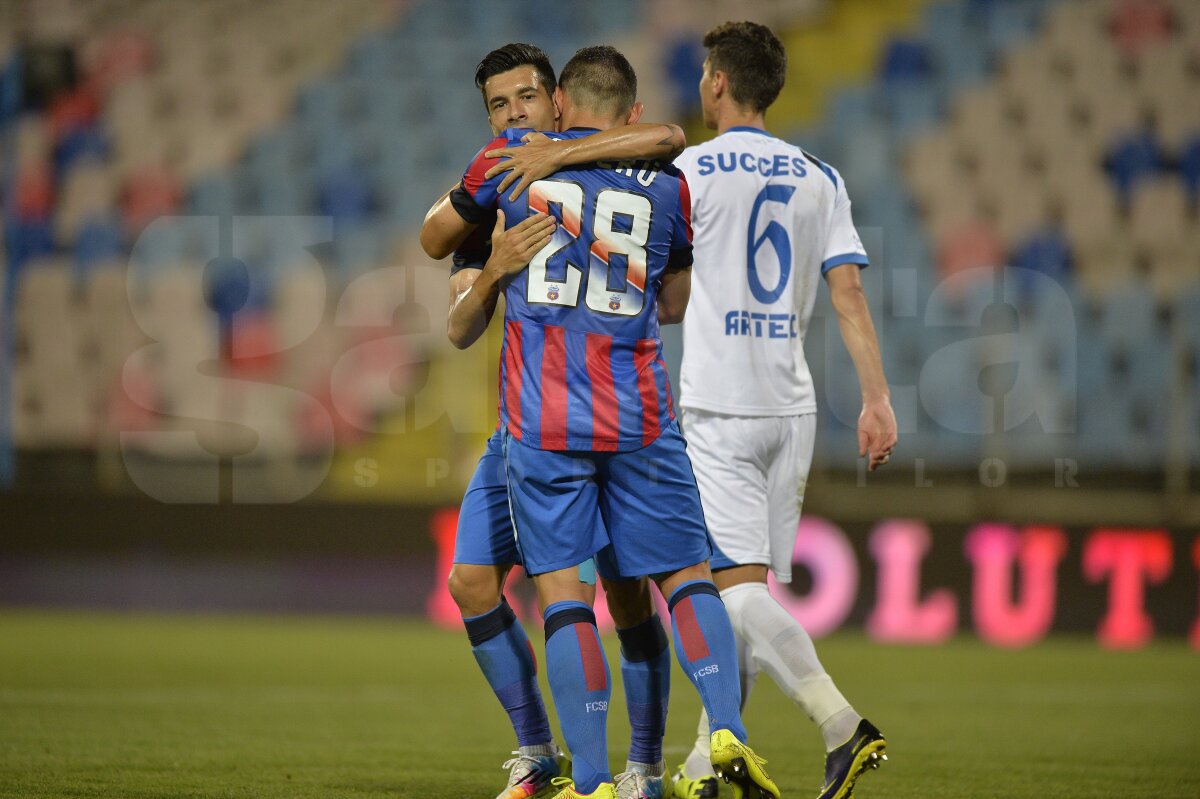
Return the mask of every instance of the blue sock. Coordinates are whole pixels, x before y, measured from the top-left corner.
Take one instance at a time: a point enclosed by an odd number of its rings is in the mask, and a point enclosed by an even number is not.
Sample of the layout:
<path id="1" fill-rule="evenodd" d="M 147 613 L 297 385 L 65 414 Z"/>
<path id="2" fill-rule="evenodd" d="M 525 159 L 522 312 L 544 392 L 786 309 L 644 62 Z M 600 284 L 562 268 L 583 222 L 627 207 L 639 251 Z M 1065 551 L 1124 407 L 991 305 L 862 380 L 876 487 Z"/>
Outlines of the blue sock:
<path id="1" fill-rule="evenodd" d="M 474 655 L 489 684 L 509 717 L 517 737 L 518 746 L 532 746 L 550 743 L 552 739 L 548 719 L 537 681 L 537 664 L 529 639 L 504 597 L 497 607 L 482 615 L 464 619 Z"/>
<path id="2" fill-rule="evenodd" d="M 591 793 L 602 783 L 612 779 L 609 769 L 606 733 L 607 710 L 611 692 L 609 669 L 600 642 L 593 610 L 581 601 L 555 602 L 545 609 L 546 658 L 548 678 L 565 742 L 572 755 L 574 782 L 578 793 Z"/>
<path id="3" fill-rule="evenodd" d="M 665 733 L 670 687 L 671 655 L 667 637 L 658 615 L 654 614 L 648 620 L 629 628 L 616 630 L 621 644 L 621 668 L 631 731 L 631 741 L 628 760 L 638 763 L 657 764 L 662 757 L 662 744 Z"/>
<path id="4" fill-rule="evenodd" d="M 684 583 L 673 593 L 668 602 L 672 618 L 675 648 L 679 662 L 699 693 L 710 721 L 710 733 L 727 728 L 743 743 L 747 742 L 747 735 L 740 716 L 740 682 L 735 637 L 726 610 L 715 585 L 707 580 L 695 580 Z"/>

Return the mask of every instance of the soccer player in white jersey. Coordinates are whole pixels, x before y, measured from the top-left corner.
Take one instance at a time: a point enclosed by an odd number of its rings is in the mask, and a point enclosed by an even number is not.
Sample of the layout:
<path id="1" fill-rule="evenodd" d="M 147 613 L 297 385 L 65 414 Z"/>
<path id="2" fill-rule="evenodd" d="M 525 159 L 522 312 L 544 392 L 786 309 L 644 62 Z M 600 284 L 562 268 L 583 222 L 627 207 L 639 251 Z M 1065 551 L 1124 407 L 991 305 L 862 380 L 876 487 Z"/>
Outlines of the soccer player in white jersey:
<path id="1" fill-rule="evenodd" d="M 706 126 L 719 132 L 714 140 L 689 148 L 676 160 L 691 184 L 695 256 L 691 300 L 685 317 L 680 406 L 708 526 L 720 552 L 711 563 L 742 649 L 744 703 L 758 671 L 766 671 L 820 728 L 827 750 L 823 799 L 846 799 L 862 771 L 886 758 L 884 735 L 851 707 L 822 667 L 808 633 L 767 591 L 768 567 L 783 584 L 792 581 L 791 564 L 802 499 L 813 452 L 817 404 L 802 344 L 822 277 L 828 285 L 843 339 L 855 364 L 864 402 L 858 425 L 859 454 L 868 456 L 870 470 L 886 464 L 898 437 L 877 340 L 858 272 L 869 262 L 852 220 L 845 184 L 836 170 L 766 131 L 764 116 L 785 83 L 786 57 L 781 41 L 766 27 L 750 22 L 729 22 L 709 31 L 703 42 L 708 51 L 699 88 Z M 712 796 L 706 740 L 699 740 L 681 770 L 676 796 Z"/>
<path id="2" fill-rule="evenodd" d="M 720 134 L 710 142 L 689 148 L 674 162 L 684 171 L 690 186 L 695 255 L 690 302 L 684 320 L 684 352 L 681 393 L 684 428 L 709 530 L 719 551 L 712 561 L 713 575 L 737 634 L 745 703 L 758 671 L 766 671 L 820 729 L 827 751 L 821 799 L 847 799 L 863 770 L 886 759 L 884 735 L 851 707 L 825 671 L 805 630 L 767 591 L 768 567 L 781 583 L 791 582 L 791 559 L 814 442 L 816 401 L 802 345 L 821 277 L 828 284 L 843 339 L 853 359 L 864 399 L 858 426 L 858 444 L 872 471 L 887 463 L 898 436 L 876 336 L 858 273 L 869 262 L 852 222 L 845 185 L 835 169 L 765 131 L 765 113 L 783 87 L 787 61 L 781 42 L 765 26 L 744 22 L 723 24 L 705 36 L 706 58 L 700 90 L 706 125 Z M 492 170 L 512 172 L 519 190 L 565 164 L 562 144 L 540 139 L 504 153 L 512 157 Z M 684 799 L 718 796 L 709 760 L 706 719 L 702 717 L 697 742 L 675 779 L 675 796 Z"/>

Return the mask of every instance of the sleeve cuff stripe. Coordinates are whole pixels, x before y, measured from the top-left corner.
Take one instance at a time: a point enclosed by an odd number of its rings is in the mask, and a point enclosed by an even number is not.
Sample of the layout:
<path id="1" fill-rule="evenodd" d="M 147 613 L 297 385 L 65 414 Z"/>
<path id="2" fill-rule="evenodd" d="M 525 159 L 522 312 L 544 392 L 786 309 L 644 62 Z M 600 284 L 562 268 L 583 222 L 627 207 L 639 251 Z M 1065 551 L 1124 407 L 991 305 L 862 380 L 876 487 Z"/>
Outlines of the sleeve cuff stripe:
<path id="1" fill-rule="evenodd" d="M 821 268 L 822 274 L 837 266 L 848 263 L 854 263 L 863 266 L 869 266 L 869 259 L 864 253 L 847 253 L 830 258 L 823 262 Z"/>

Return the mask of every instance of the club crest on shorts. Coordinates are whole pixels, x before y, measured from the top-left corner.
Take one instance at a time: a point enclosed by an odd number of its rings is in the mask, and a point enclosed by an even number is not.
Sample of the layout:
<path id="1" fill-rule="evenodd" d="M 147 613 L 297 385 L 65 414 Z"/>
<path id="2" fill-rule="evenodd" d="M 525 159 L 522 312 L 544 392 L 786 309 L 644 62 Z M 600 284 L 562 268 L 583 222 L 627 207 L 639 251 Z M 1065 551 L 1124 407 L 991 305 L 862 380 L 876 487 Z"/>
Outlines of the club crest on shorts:
<path id="1" fill-rule="evenodd" d="M 608 306 L 612 311 L 616 311 L 620 309 L 621 305 L 621 297 L 618 295 L 611 295 L 609 301 Z"/>
<path id="2" fill-rule="evenodd" d="M 560 287 L 556 285 L 550 285 L 547 290 L 547 297 L 550 301 L 554 301 L 558 299 L 560 295 Z"/>

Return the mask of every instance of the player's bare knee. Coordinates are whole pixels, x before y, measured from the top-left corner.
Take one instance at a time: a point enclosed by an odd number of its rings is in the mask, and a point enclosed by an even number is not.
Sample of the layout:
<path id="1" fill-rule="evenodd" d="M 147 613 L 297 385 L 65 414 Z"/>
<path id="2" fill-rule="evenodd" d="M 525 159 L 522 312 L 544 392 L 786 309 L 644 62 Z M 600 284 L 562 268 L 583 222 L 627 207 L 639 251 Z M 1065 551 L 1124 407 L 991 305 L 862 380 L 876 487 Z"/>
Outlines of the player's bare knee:
<path id="1" fill-rule="evenodd" d="M 448 578 L 448 588 L 450 595 L 465 617 L 481 615 L 488 612 L 500 602 L 500 584 L 490 576 L 486 570 L 466 568 L 456 564 L 452 569 Z"/>
<path id="2" fill-rule="evenodd" d="M 609 610 L 617 629 L 629 628 L 647 621 L 655 612 L 647 580 L 629 582 L 619 581 L 604 581 L 605 594 Z"/>

